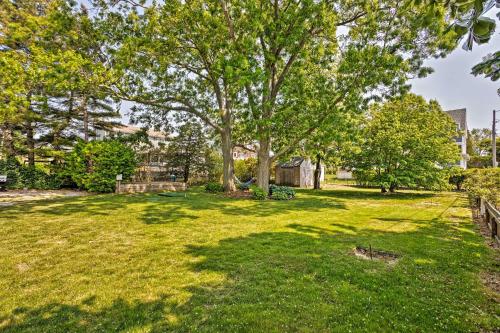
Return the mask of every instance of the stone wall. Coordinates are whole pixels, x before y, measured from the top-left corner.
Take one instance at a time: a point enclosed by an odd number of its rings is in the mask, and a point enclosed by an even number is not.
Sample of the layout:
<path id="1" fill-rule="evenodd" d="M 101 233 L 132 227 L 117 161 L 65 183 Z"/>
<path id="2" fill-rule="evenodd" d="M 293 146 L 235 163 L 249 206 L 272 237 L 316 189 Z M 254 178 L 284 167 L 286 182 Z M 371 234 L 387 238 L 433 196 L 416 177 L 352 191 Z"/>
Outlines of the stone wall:
<path id="1" fill-rule="evenodd" d="M 119 185 L 117 184 L 115 193 L 141 193 L 148 192 L 171 191 L 185 191 L 187 188 L 186 184 L 182 182 L 153 182 L 149 183 L 123 183 Z"/>

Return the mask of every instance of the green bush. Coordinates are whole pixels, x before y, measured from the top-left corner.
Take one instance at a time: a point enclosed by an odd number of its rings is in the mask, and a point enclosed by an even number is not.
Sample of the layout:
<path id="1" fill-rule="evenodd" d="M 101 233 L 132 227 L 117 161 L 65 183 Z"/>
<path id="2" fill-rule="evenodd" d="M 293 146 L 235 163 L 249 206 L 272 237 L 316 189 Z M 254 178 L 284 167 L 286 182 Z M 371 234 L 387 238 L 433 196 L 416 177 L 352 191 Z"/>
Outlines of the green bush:
<path id="1" fill-rule="evenodd" d="M 4 160 L 0 160 L 0 174 L 7 176 L 7 182 L 6 187 L 10 189 L 21 189 L 25 188 L 32 189 L 55 189 L 60 188 L 61 184 L 56 174 L 50 173 L 39 166 L 32 166 L 22 165 L 15 157 L 11 157 Z"/>
<path id="2" fill-rule="evenodd" d="M 288 200 L 294 198 L 296 194 L 294 189 L 290 187 L 284 186 L 270 185 L 270 196 L 272 199 L 279 200 Z"/>
<path id="3" fill-rule="evenodd" d="M 224 190 L 224 188 L 222 184 L 214 182 L 210 182 L 205 185 L 205 191 L 209 193 L 216 193 L 223 192 Z"/>
<path id="4" fill-rule="evenodd" d="M 271 199 L 276 200 L 288 200 L 291 198 L 284 192 L 275 192 L 271 195 Z"/>
<path id="5" fill-rule="evenodd" d="M 498 207 L 500 204 L 500 168 L 488 168 L 486 169 L 469 169 L 466 173 L 466 178 L 463 185 L 472 199 L 480 197 L 485 199 Z"/>
<path id="6" fill-rule="evenodd" d="M 450 169 L 449 180 L 449 184 L 451 184 L 455 186 L 456 190 L 461 190 L 463 184 L 466 178 L 466 171 L 463 169 L 459 167 L 454 167 Z"/>
<path id="7" fill-rule="evenodd" d="M 261 188 L 255 185 L 250 186 L 250 188 L 252 195 L 252 197 L 257 200 L 265 200 L 267 197 L 267 193 Z"/>
<path id="8" fill-rule="evenodd" d="M 113 192 L 115 189 L 116 179 L 116 175 L 122 174 L 124 181 L 129 180 L 135 171 L 136 165 L 136 157 L 132 148 L 117 140 L 106 140 L 104 141 L 93 141 L 86 143 L 82 141 L 78 142 L 71 153 L 67 156 L 65 167 L 67 172 L 78 187 L 93 192 Z"/>

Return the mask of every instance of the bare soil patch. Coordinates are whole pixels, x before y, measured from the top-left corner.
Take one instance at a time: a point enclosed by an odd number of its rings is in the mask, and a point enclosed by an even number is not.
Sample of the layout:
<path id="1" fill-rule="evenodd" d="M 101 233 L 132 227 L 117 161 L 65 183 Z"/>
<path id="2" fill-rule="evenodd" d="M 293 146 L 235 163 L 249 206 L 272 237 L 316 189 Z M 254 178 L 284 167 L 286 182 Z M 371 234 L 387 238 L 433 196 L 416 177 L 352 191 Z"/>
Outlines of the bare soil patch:
<path id="1" fill-rule="evenodd" d="M 227 197 L 234 198 L 252 198 L 252 193 L 249 191 L 235 191 L 233 192 L 229 192 L 225 193 L 226 198 Z"/>
<path id="2" fill-rule="evenodd" d="M 390 264 L 396 263 L 400 259 L 400 255 L 390 252 L 378 250 L 368 247 L 357 246 L 354 250 L 354 255 L 360 258 L 367 260 L 380 260 Z"/>
<path id="3" fill-rule="evenodd" d="M 73 197 L 89 195 L 89 193 L 84 191 L 70 190 L 9 190 L 4 192 L 0 192 L 0 206 L 10 206 L 18 203 L 35 200 L 40 200 L 61 197 Z"/>

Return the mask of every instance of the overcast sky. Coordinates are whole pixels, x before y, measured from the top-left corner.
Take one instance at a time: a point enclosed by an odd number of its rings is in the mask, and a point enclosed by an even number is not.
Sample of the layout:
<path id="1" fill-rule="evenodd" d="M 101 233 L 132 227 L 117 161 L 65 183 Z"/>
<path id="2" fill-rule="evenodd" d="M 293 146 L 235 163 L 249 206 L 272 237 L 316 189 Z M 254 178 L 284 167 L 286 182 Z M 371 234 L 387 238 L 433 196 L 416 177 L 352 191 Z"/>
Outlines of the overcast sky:
<path id="1" fill-rule="evenodd" d="M 494 82 L 482 76 L 475 77 L 470 73 L 473 66 L 481 61 L 483 56 L 500 50 L 500 27 L 497 26 L 497 30 L 488 44 L 479 46 L 475 45 L 472 51 L 464 51 L 461 46 L 454 51 L 444 59 L 432 59 L 427 61 L 426 65 L 434 68 L 435 72 L 425 78 L 412 80 L 412 91 L 423 96 L 427 99 L 435 99 L 440 103 L 444 110 L 463 108 L 467 109 L 468 128 L 482 128 L 486 127 L 491 128 L 492 122 L 492 109 L 500 109 L 500 97 L 497 93 L 497 89 L 500 88 L 500 81 Z"/>

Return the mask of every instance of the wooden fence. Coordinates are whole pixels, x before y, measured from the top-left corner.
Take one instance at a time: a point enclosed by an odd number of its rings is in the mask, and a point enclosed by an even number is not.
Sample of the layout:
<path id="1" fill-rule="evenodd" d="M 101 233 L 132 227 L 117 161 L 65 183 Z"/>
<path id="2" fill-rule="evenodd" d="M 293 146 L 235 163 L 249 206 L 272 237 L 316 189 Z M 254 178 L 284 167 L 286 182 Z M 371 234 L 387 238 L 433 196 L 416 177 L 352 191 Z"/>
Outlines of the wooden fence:
<path id="1" fill-rule="evenodd" d="M 488 226 L 491 232 L 491 237 L 494 238 L 500 245 L 500 231 L 498 225 L 500 222 L 500 212 L 494 205 L 487 201 L 483 199 L 479 199 L 480 206 L 480 212 Z"/>

